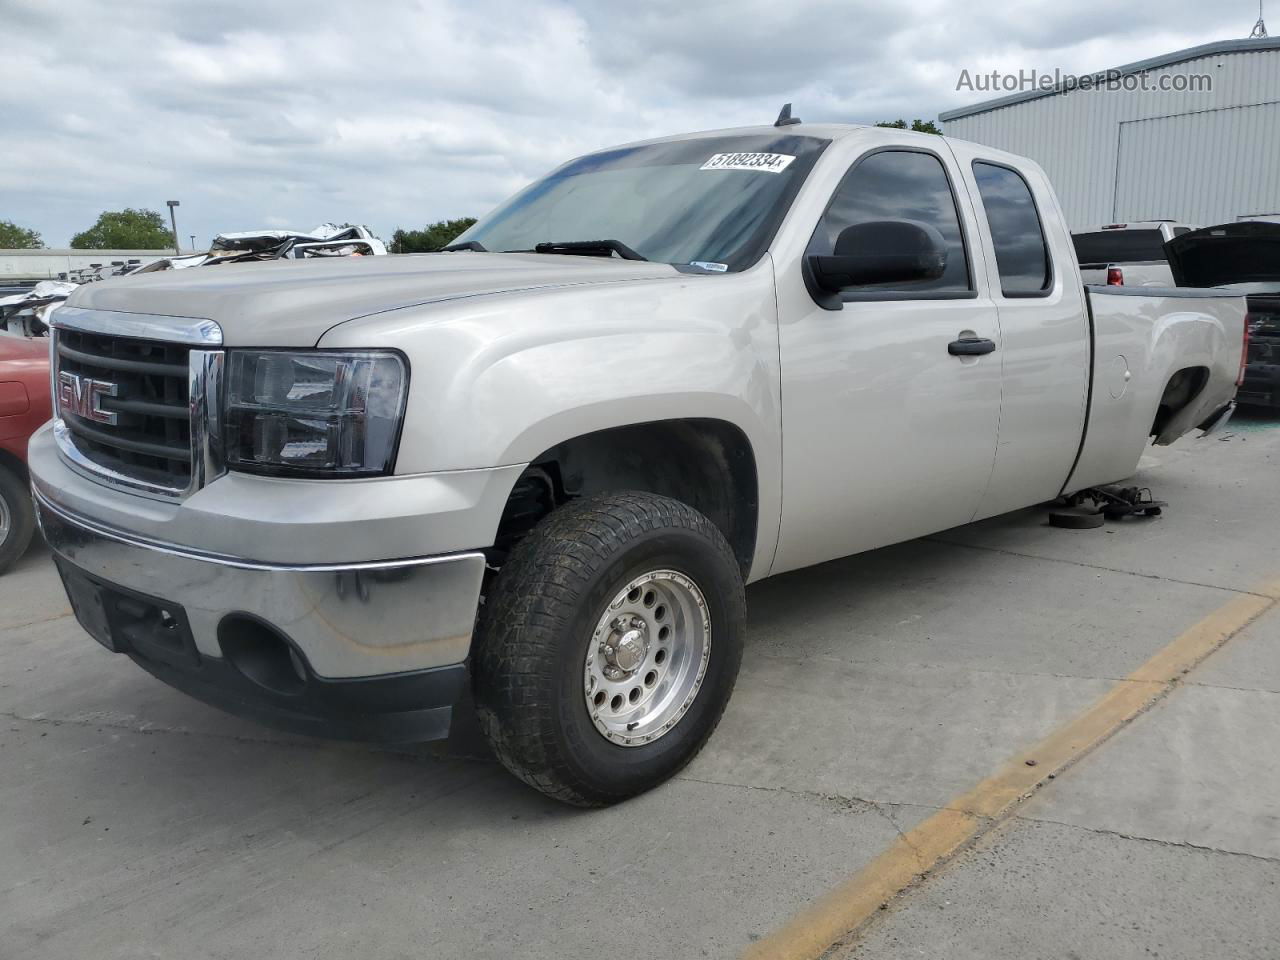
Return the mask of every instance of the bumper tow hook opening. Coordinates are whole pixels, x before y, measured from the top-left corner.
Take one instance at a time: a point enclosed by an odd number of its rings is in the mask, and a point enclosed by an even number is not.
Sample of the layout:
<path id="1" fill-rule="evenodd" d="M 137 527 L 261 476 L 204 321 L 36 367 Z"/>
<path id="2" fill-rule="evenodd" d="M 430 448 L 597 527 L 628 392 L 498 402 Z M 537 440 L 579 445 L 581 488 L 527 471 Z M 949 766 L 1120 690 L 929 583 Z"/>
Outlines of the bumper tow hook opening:
<path id="1" fill-rule="evenodd" d="M 255 617 L 245 614 L 230 614 L 222 619 L 218 627 L 218 640 L 225 660 L 248 680 L 269 691 L 286 696 L 296 696 L 304 691 L 307 681 L 307 671 L 301 657 L 279 631 Z"/>

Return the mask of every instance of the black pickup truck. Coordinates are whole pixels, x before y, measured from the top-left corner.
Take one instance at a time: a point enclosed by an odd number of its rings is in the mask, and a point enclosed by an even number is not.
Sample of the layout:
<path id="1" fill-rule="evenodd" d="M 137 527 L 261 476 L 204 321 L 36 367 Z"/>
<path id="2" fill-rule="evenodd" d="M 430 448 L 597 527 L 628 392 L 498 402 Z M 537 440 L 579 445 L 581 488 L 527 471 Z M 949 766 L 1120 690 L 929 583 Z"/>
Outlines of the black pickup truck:
<path id="1" fill-rule="evenodd" d="M 1239 404 L 1280 409 L 1280 223 L 1261 221 L 1243 221 L 1207 227 L 1175 237 L 1164 245 L 1177 286 L 1223 287 L 1246 294 L 1249 308 L 1247 362 L 1237 397 Z"/>

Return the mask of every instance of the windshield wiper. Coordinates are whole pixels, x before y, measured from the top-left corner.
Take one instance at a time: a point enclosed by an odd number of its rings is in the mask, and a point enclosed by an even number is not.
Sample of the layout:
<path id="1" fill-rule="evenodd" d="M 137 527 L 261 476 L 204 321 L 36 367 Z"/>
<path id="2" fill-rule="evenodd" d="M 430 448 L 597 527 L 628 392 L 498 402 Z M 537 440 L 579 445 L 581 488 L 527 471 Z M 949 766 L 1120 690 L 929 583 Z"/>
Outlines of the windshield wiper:
<path id="1" fill-rule="evenodd" d="M 442 248 L 440 252 L 472 251 L 477 252 L 489 252 L 482 244 L 473 240 L 449 245 Z"/>
<path id="2" fill-rule="evenodd" d="M 553 242 L 540 242 L 535 245 L 534 252 L 541 254 L 564 254 L 607 257 L 616 252 L 623 259 L 637 261 L 646 261 L 648 259 L 617 239 L 603 239 L 599 240 Z"/>

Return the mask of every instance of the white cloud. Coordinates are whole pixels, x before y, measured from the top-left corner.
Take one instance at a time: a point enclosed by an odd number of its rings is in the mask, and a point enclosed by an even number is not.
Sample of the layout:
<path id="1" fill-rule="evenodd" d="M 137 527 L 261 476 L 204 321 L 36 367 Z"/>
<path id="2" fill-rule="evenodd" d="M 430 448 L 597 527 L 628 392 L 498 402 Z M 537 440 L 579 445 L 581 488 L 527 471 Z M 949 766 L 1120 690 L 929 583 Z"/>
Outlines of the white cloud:
<path id="1" fill-rule="evenodd" d="M 975 97 L 954 90 L 958 71 L 1030 68 L 1084 72 L 1246 32 L 1254 17 L 1248 0 L 1209 6 L 1192 0 L 1078 3 L 919 0 L 908 7 L 840 0 L 607 3 L 594 0 L 429 0 L 411 4 L 319 1 L 271 4 L 234 0 L 205 5 L 158 2 L 112 6 L 85 0 L 0 0 L 7 54 L 0 92 L 0 216 L 39 229 L 48 243 L 62 245 L 104 209 L 138 205 L 163 210 L 164 200 L 178 198 L 182 237 L 280 224 L 308 227 L 324 220 L 367 222 L 385 237 L 396 227 L 484 212 L 519 186 L 570 156 L 609 144 L 684 130 L 768 122 L 787 99 L 806 120 L 922 119 Z"/>

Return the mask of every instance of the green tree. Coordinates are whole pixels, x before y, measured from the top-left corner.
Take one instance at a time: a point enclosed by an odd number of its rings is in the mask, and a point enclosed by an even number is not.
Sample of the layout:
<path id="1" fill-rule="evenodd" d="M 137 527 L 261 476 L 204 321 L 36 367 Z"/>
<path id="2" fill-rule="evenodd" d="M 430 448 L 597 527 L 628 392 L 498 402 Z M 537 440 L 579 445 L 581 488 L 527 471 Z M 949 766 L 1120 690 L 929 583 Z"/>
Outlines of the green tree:
<path id="1" fill-rule="evenodd" d="M 919 119 L 913 120 L 909 126 L 903 118 L 893 121 L 883 121 L 876 124 L 877 127 L 901 129 L 907 129 L 916 132 L 940 135 L 944 132 L 932 121 L 923 121 Z"/>
<path id="2" fill-rule="evenodd" d="M 21 227 L 11 221 L 5 220 L 0 220 L 0 249 L 41 249 L 44 245 L 41 236 L 37 231 Z"/>
<path id="3" fill-rule="evenodd" d="M 396 229 L 392 237 L 391 251 L 395 253 L 407 253 L 436 252 L 448 245 L 463 232 L 468 229 L 476 222 L 475 218 L 466 217 L 433 223 L 419 230 Z"/>
<path id="4" fill-rule="evenodd" d="M 121 211 L 104 211 L 92 227 L 74 236 L 69 246 L 76 249 L 126 249 L 149 250 L 172 249 L 175 243 L 172 231 L 167 227 L 160 213 L 150 210 L 128 208 Z"/>

